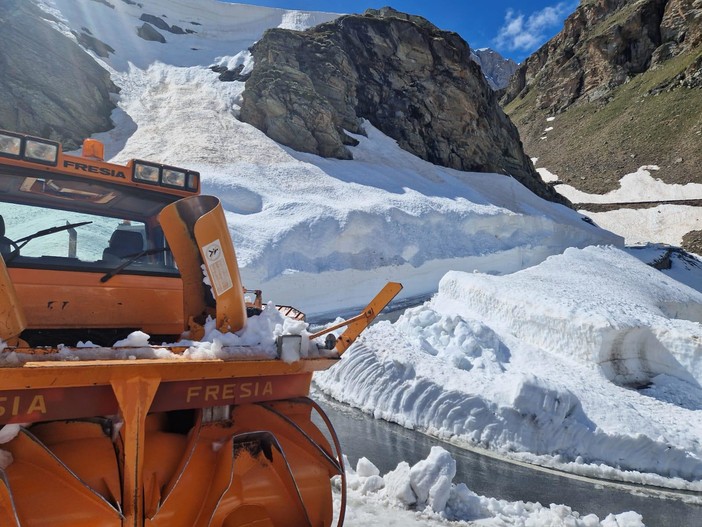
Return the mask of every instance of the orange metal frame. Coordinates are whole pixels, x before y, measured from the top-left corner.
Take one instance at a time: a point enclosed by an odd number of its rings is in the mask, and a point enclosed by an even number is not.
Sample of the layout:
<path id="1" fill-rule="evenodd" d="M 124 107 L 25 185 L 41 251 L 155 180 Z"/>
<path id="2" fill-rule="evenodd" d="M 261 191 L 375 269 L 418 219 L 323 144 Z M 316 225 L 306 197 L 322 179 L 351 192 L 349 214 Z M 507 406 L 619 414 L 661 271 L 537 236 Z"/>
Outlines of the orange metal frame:
<path id="1" fill-rule="evenodd" d="M 183 309 L 183 287 L 181 278 L 127 274 L 121 274 L 104 283 L 99 280 L 105 272 L 66 271 L 43 269 L 9 268 L 8 273 L 22 304 L 28 328 L 108 328 L 131 327 L 140 329 L 150 334 L 169 335 L 179 335 L 185 328 Z"/>
<path id="2" fill-rule="evenodd" d="M 16 368 L 3 368 L 3 389 L 0 393 L 0 423 L 41 421 L 120 413 L 124 422 L 121 434 L 124 440 L 123 490 L 124 525 L 142 525 L 144 514 L 143 483 L 144 444 L 146 419 L 149 412 L 289 399 L 308 395 L 312 372 L 329 368 L 336 361 L 327 359 L 300 361 L 290 364 L 281 361 L 157 360 L 142 359 L 131 361 L 118 360 L 96 361 L 45 361 L 31 362 Z M 86 379 L 90 379 L 91 386 L 86 386 Z"/>
<path id="3" fill-rule="evenodd" d="M 58 145 L 59 149 L 56 166 L 37 163 L 25 160 L 6 157 L 2 157 L 2 164 L 22 168 L 35 169 L 50 173 L 59 173 L 86 179 L 86 181 L 101 181 L 113 184 L 125 185 L 134 188 L 139 188 L 149 192 L 156 191 L 182 197 L 192 196 L 199 193 L 199 179 L 197 190 L 185 190 L 169 187 L 156 186 L 132 180 L 134 160 L 130 160 L 126 165 L 113 164 L 88 156 L 90 152 L 83 152 L 87 157 L 78 157 L 63 153 L 61 145 Z"/>

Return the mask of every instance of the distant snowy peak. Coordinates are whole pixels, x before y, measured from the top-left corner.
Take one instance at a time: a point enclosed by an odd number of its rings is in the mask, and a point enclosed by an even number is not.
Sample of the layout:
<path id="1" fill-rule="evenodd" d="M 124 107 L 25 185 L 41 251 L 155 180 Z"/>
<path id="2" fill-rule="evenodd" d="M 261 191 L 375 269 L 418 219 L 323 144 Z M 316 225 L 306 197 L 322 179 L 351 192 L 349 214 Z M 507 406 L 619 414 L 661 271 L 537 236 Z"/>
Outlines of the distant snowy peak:
<path id="1" fill-rule="evenodd" d="M 511 59 L 506 59 L 497 52 L 488 48 L 480 48 L 482 49 L 472 50 L 471 57 L 481 68 L 483 73 L 491 87 L 495 90 L 506 88 L 511 77 L 517 69 L 519 65 Z"/>

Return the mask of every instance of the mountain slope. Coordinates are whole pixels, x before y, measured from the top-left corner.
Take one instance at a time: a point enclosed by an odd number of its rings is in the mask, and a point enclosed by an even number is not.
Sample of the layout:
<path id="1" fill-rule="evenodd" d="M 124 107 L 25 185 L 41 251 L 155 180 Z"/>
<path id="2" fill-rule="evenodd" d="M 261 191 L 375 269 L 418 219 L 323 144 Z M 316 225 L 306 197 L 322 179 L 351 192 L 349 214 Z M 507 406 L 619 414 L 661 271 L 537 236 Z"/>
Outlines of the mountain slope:
<path id="1" fill-rule="evenodd" d="M 510 59 L 506 59 L 497 52 L 491 49 L 485 48 L 473 50 L 472 59 L 480 65 L 482 71 L 493 90 L 500 90 L 506 88 L 509 84 L 511 77 L 519 67 L 517 63 Z"/>
<path id="2" fill-rule="evenodd" d="M 0 124 L 4 128 L 20 131 L 65 142 L 67 147 L 74 148 L 81 143 L 83 138 L 93 133 L 110 129 L 112 125 L 109 116 L 115 106 L 109 94 L 119 91 L 111 80 L 108 72 L 97 64 L 80 46 L 72 35 L 63 35 L 52 28 L 53 18 L 44 13 L 33 3 L 20 0 L 5 0 L 0 15 L 0 72 L 0 94 Z"/>
<path id="3" fill-rule="evenodd" d="M 667 183 L 701 182 L 698 168 L 702 146 L 702 2 L 698 0 L 585 0 L 566 21 L 562 31 L 523 63 L 513 78 L 502 101 L 507 112 L 518 126 L 528 154 L 539 159 L 537 163 L 557 174 L 561 181 L 591 193 L 602 193 L 617 188 L 619 177 L 644 165 L 659 165 L 658 177 Z"/>
<path id="4" fill-rule="evenodd" d="M 303 27 L 336 17 L 329 14 L 294 12 L 204 0 L 196 4 L 183 0 L 152 0 L 145 9 L 133 3 L 115 2 L 112 7 L 89 0 L 47 0 L 42 2 L 57 20 L 56 27 L 71 39 L 82 31 L 94 35 L 115 50 L 102 57 L 88 50 L 111 74 L 112 80 L 120 89 L 117 109 L 112 113 L 115 129 L 95 136 L 105 141 L 107 155 L 121 161 L 136 157 L 200 170 L 205 192 L 219 196 L 225 206 L 245 285 L 263 289 L 279 303 L 296 305 L 311 314 L 329 312 L 341 306 L 366 305 L 369 289 L 379 289 L 387 279 L 404 282 L 404 298 L 430 294 L 446 270 L 458 268 L 504 274 L 539 262 L 569 246 L 585 246 L 594 243 L 622 243 L 620 238 L 586 223 L 572 210 L 540 199 L 510 177 L 497 174 L 479 174 L 438 167 L 400 149 L 396 143 L 367 122 L 361 123 L 367 136 L 357 135 L 352 160 L 327 159 L 286 149 L 236 117 L 242 104 L 243 81 L 221 82 L 212 65 L 232 70 L 250 64 L 249 46 L 270 27 Z M 143 39 L 138 33 L 145 12 L 193 32 L 175 33 L 157 29 L 167 42 Z"/>

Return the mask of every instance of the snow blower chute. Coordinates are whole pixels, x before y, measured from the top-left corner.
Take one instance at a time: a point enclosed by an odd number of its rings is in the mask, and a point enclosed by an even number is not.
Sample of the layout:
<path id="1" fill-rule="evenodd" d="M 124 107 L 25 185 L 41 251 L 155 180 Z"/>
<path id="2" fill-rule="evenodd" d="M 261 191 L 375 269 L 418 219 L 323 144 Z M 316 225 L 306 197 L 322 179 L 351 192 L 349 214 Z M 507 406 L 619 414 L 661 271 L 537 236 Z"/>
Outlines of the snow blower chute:
<path id="1" fill-rule="evenodd" d="M 331 478 L 343 475 L 340 447 L 328 418 L 308 396 L 313 372 L 329 368 L 402 287 L 390 282 L 336 340 L 328 330 L 315 334 L 280 334 L 271 346 L 238 344 L 231 337 L 265 316 L 304 316 L 292 307 L 262 307 L 259 291 L 249 300 L 240 280 L 236 257 L 222 208 L 217 198 L 201 195 L 198 172 L 135 159 L 124 165 L 103 162 L 102 144 L 87 139 L 81 156 L 66 155 L 57 142 L 0 130 L 0 443 L 0 523 L 3 527 L 152 526 L 215 527 L 330 526 L 334 519 Z M 202 348 L 204 339 L 215 331 L 221 338 Z M 337 520 L 343 522 L 343 504 Z M 155 346 L 149 342 L 175 343 Z"/>

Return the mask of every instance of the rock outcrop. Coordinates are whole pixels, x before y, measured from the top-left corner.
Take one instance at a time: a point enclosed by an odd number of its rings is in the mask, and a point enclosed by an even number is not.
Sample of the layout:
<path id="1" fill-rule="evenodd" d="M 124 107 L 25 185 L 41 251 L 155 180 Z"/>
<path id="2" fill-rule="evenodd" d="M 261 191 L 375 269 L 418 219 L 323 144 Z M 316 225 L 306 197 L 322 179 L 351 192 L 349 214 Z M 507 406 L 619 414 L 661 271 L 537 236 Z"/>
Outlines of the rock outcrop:
<path id="1" fill-rule="evenodd" d="M 583 0 L 575 12 L 566 20 L 562 31 L 526 60 L 515 73 L 502 101 L 507 112 L 518 126 L 528 154 L 569 184 L 590 192 L 605 192 L 618 187 L 618 178 L 646 164 L 661 166 L 657 176 L 669 183 L 702 182 L 698 167 L 702 145 L 702 126 L 699 120 L 702 107 L 702 0 Z M 556 118 L 551 124 L 546 122 L 547 117 Z"/>
<path id="2" fill-rule="evenodd" d="M 141 26 L 137 28 L 137 33 L 139 37 L 147 41 L 152 41 L 162 43 L 166 43 L 166 40 L 164 36 L 156 30 L 153 26 L 146 22 L 144 22 Z"/>
<path id="3" fill-rule="evenodd" d="M 4 0 L 0 18 L 0 72 L 0 94 L 0 128 L 41 136 L 61 141 L 66 149 L 72 149 L 80 145 L 83 139 L 94 133 L 112 128 L 110 116 L 114 106 L 110 98 L 110 92 L 116 93 L 119 89 L 112 83 L 108 72 L 100 66 L 74 41 L 55 30 L 44 20 L 49 16 L 36 7 L 34 3 L 23 0 Z"/>
<path id="4" fill-rule="evenodd" d="M 159 29 L 165 30 L 174 34 L 186 34 L 186 32 L 180 27 L 176 25 L 171 26 L 162 18 L 151 14 L 143 13 L 140 17 L 141 21 L 148 23 L 154 26 Z"/>
<path id="5" fill-rule="evenodd" d="M 385 8 L 381 10 L 369 10 L 363 15 L 345 16 L 302 32 L 271 29 L 251 48 L 255 65 L 244 91 L 240 118 L 262 130 L 273 139 L 297 150 L 347 160 L 352 154 L 347 147 L 356 141 L 346 133 L 363 134 L 363 119 L 394 139 L 404 149 L 432 163 L 461 170 L 509 174 L 546 199 L 560 199 L 550 187 L 542 183 L 522 149 L 517 130 L 500 108 L 494 92 L 490 89 L 477 64 L 470 59 L 470 48 L 458 34 L 439 30 L 425 19 Z"/>
<path id="6" fill-rule="evenodd" d="M 505 103 L 509 103 L 527 88 L 538 91 L 536 107 L 562 111 L 582 96 L 594 101 L 607 95 L 611 89 L 622 84 L 632 77 L 682 52 L 699 46 L 702 41 L 702 0 L 590 0 L 585 2 L 566 20 L 564 30 L 526 60 L 519 69 L 505 96 Z"/>

